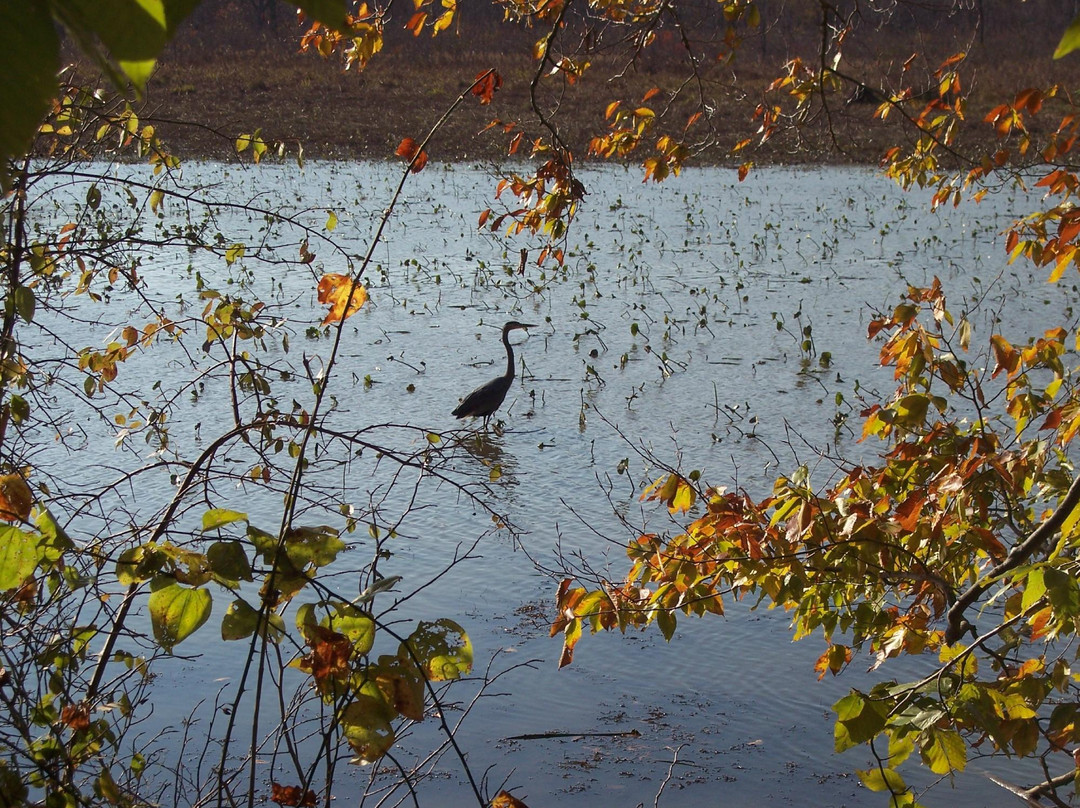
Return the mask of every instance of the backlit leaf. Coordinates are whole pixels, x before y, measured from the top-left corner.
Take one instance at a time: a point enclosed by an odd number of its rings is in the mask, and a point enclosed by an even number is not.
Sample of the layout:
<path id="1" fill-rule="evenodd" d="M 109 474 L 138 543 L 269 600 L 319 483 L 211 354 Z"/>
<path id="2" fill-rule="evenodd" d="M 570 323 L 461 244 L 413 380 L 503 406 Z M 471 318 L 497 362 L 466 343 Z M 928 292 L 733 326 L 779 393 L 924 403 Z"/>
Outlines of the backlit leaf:
<path id="1" fill-rule="evenodd" d="M 166 651 L 170 651 L 178 644 L 189 637 L 207 621 L 212 611 L 212 598 L 209 592 L 204 589 L 192 589 L 183 587 L 167 578 L 155 579 L 152 592 L 148 600 L 148 607 L 155 638 Z"/>
<path id="2" fill-rule="evenodd" d="M 895 794 L 900 794 L 906 791 L 906 785 L 900 774 L 892 768 L 884 768 L 877 767 L 867 770 L 857 770 L 856 772 L 862 782 L 869 790 L 878 792 L 887 790 Z"/>
<path id="3" fill-rule="evenodd" d="M 0 520 L 8 522 L 25 522 L 29 517 L 32 509 L 33 499 L 32 492 L 21 474 L 16 473 L 0 475 Z"/>
<path id="4" fill-rule="evenodd" d="M 240 521 L 247 521 L 248 515 L 240 512 L 221 508 L 215 508 L 204 512 L 202 519 L 202 531 L 204 532 L 221 527 L 228 524 Z"/>
<path id="5" fill-rule="evenodd" d="M 352 700 L 338 715 L 338 723 L 348 743 L 356 754 L 360 763 L 369 764 L 381 758 L 392 746 L 395 740 L 395 733 L 391 722 L 395 718 L 397 713 L 387 702 L 376 682 L 368 680 Z"/>
<path id="6" fill-rule="evenodd" d="M 500 791 L 492 800 L 490 804 L 490 808 L 529 808 L 526 804 L 512 795 L 505 791 Z"/>
<path id="7" fill-rule="evenodd" d="M 405 660 L 415 660 L 422 668 L 429 681 L 456 680 L 472 670 L 473 652 L 471 641 L 463 628 L 452 620 L 445 618 L 433 622 L 420 622 L 416 630 L 408 637 L 404 646 L 399 651 L 399 656 Z"/>
<path id="8" fill-rule="evenodd" d="M 365 287 L 350 276 L 330 273 L 323 276 L 318 283 L 317 297 L 320 303 L 330 304 L 330 311 L 322 322 L 323 326 L 346 319 L 360 309 L 367 301 L 368 295 Z"/>
<path id="9" fill-rule="evenodd" d="M 238 541 L 219 541 L 211 545 L 207 550 L 207 558 L 211 569 L 215 576 L 228 582 L 253 581 L 252 569 L 243 544 Z"/>
<path id="10" fill-rule="evenodd" d="M 935 774 L 944 775 L 954 771 L 963 771 L 966 766 L 966 748 L 962 737 L 956 732 L 949 730 L 934 729 L 929 730 L 930 737 L 929 741 L 922 744 L 920 751 L 924 762 Z"/>
<path id="11" fill-rule="evenodd" d="M 349 28 L 346 15 L 347 5 L 343 0 L 297 0 L 296 5 L 310 18 L 317 21 L 330 28 L 343 33 L 349 33 Z"/>
<path id="12" fill-rule="evenodd" d="M 0 591 L 10 590 L 19 586 L 34 573 L 39 559 L 38 536 L 13 526 L 8 525 L 0 527 Z"/>
<path id="13" fill-rule="evenodd" d="M 228 641 L 240 640 L 251 636 L 258 627 L 259 613 L 245 601 L 238 599 L 231 603 L 222 619 L 221 630 L 221 636 L 223 640 Z"/>
<path id="14" fill-rule="evenodd" d="M 410 172 L 417 173 L 426 166 L 428 159 L 427 153 L 420 148 L 420 144 L 412 138 L 408 137 L 402 139 L 395 151 L 396 155 L 410 161 Z"/>
<path id="15" fill-rule="evenodd" d="M 1056 48 L 1053 55 L 1053 59 L 1059 59 L 1070 53 L 1080 47 L 1080 14 L 1070 22 Z"/>
<path id="16" fill-rule="evenodd" d="M 340 604 L 328 618 L 328 628 L 344 636 L 352 643 L 354 653 L 366 654 L 370 651 L 374 643 L 375 633 L 375 624 L 370 616 L 350 604 Z"/>

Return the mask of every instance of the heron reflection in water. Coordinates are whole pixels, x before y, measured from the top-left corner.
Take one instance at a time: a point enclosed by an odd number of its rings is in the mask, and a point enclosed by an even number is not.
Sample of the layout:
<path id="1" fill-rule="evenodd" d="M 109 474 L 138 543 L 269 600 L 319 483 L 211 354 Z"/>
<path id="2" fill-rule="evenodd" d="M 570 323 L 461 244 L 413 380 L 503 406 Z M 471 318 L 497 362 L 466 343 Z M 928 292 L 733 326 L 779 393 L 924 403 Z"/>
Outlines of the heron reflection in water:
<path id="1" fill-rule="evenodd" d="M 475 389 L 464 398 L 452 414 L 458 418 L 473 417 L 483 417 L 485 430 L 491 416 L 502 404 L 515 376 L 514 352 L 509 340 L 510 332 L 517 329 L 527 329 L 536 326 L 516 321 L 509 321 L 502 328 L 502 341 L 507 354 L 507 366 L 506 373 Z"/>

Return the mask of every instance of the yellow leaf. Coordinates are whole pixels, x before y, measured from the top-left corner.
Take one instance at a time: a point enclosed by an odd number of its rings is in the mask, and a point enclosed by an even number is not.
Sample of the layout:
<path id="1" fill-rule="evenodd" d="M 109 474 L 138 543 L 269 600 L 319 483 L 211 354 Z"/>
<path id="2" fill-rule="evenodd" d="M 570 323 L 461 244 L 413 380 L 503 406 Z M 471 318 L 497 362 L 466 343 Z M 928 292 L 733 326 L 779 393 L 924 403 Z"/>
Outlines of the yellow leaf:
<path id="1" fill-rule="evenodd" d="M 453 8 L 443 13 L 433 24 L 433 35 L 447 29 L 453 21 L 454 13 Z"/>
<path id="2" fill-rule="evenodd" d="M 320 303 L 329 303 L 331 307 L 330 311 L 322 322 L 323 326 L 346 319 L 360 309 L 367 301 L 368 295 L 364 286 L 350 276 L 331 273 L 323 276 L 320 280 L 318 286 L 318 299 Z"/>

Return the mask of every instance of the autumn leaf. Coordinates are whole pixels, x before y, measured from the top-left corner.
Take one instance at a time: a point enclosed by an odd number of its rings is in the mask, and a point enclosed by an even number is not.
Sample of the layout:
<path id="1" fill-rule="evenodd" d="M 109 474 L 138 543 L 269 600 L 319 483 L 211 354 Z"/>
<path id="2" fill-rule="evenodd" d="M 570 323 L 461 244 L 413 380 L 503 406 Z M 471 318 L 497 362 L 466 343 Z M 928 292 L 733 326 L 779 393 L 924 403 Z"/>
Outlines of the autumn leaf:
<path id="1" fill-rule="evenodd" d="M 349 660 L 352 654 L 352 645 L 346 636 L 319 625 L 311 627 L 311 637 L 307 643 L 313 650 L 300 661 L 302 669 L 309 670 L 316 682 L 321 683 L 328 679 L 346 675 L 349 670 Z"/>
<path id="2" fill-rule="evenodd" d="M 315 792 L 311 790 L 304 790 L 299 786 L 284 786 L 272 781 L 271 801 L 282 806 L 308 808 L 317 804 L 317 798 Z"/>
<path id="3" fill-rule="evenodd" d="M 368 294 L 364 286 L 350 276 L 331 273 L 323 276 L 320 280 L 318 286 L 318 302 L 331 305 L 330 311 L 320 325 L 324 326 L 346 319 L 360 309 L 368 300 Z"/>
<path id="4" fill-rule="evenodd" d="M 397 156 L 404 158 L 410 161 L 410 172 L 417 173 L 426 166 L 428 159 L 427 153 L 421 149 L 419 144 L 412 138 L 406 137 L 399 144 L 395 152 Z"/>
<path id="5" fill-rule="evenodd" d="M 67 705 L 62 708 L 61 713 L 61 723 L 68 727 L 74 731 L 84 730 L 90 728 L 90 709 L 84 704 Z"/>
<path id="6" fill-rule="evenodd" d="M 0 476 L 0 520 L 8 522 L 24 522 L 29 518 L 32 504 L 32 493 L 29 487 L 21 475 L 16 473 Z"/>
<path id="7" fill-rule="evenodd" d="M 500 791 L 491 801 L 490 808 L 529 808 L 526 804 L 505 791 Z"/>
<path id="8" fill-rule="evenodd" d="M 494 70 L 488 70 L 478 75 L 470 92 L 478 98 L 481 105 L 486 105 L 491 103 L 495 92 L 502 87 L 502 79 L 499 73 Z"/>
<path id="9" fill-rule="evenodd" d="M 419 36 L 422 31 L 425 22 L 427 18 L 427 13 L 418 11 L 413 14 L 404 27 L 412 32 L 414 36 Z"/>

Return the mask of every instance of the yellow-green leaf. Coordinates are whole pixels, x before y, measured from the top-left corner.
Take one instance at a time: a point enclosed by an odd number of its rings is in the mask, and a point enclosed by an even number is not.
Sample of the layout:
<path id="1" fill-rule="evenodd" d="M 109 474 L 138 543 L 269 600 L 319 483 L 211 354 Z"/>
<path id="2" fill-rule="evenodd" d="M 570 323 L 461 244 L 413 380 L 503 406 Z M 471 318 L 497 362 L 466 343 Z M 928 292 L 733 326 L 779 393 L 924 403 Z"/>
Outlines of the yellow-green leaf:
<path id="1" fill-rule="evenodd" d="M 38 536 L 10 525 L 0 527 L 0 591 L 13 589 L 19 586 L 34 573 L 39 559 Z"/>
<path id="2" fill-rule="evenodd" d="M 247 521 L 248 514 L 221 508 L 216 508 L 207 511 L 203 514 L 202 521 L 202 531 L 205 532 L 238 521 Z"/>
<path id="3" fill-rule="evenodd" d="M 407 648 L 403 646 L 399 651 L 399 656 L 404 660 L 414 660 L 419 664 L 430 681 L 455 680 L 472 671 L 473 651 L 470 639 L 462 627 L 452 620 L 444 618 L 433 622 L 421 622 L 406 641 Z"/>
<path id="4" fill-rule="evenodd" d="M 963 740 L 959 734 L 950 730 L 930 729 L 929 734 L 929 740 L 923 743 L 920 750 L 924 762 L 935 774 L 944 775 L 954 771 L 963 771 L 966 766 L 966 748 Z"/>
<path id="5" fill-rule="evenodd" d="M 867 788 L 873 792 L 889 791 L 894 794 L 900 794 L 907 790 L 906 784 L 899 773 L 893 769 L 876 767 L 868 770 L 856 770 L 857 774 Z"/>
<path id="6" fill-rule="evenodd" d="M 1053 59 L 1059 59 L 1070 53 L 1080 47 L 1080 15 L 1077 15 L 1071 22 L 1066 29 L 1053 54 Z"/>
<path id="7" fill-rule="evenodd" d="M 155 638 L 166 651 L 171 651 L 174 647 L 197 631 L 209 619 L 212 609 L 212 598 L 209 592 L 204 589 L 191 589 L 183 587 L 165 577 L 156 579 L 152 586 L 153 590 L 148 600 L 148 607 Z"/>

